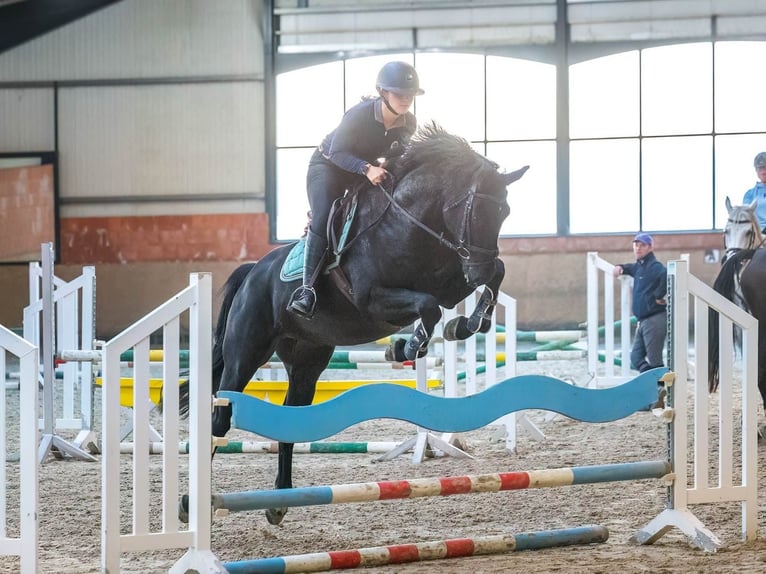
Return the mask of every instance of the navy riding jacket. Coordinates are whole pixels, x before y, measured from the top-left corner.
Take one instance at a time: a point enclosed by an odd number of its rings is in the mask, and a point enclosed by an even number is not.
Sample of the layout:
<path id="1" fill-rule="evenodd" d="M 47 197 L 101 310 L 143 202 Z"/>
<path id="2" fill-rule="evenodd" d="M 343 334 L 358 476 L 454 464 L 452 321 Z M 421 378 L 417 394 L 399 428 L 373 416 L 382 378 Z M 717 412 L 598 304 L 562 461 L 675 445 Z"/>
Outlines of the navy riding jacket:
<path id="1" fill-rule="evenodd" d="M 394 142 L 401 145 L 407 142 L 416 129 L 416 118 L 410 111 L 399 117 L 396 125 L 387 131 L 383 123 L 382 109 L 383 101 L 378 97 L 363 100 L 345 113 L 339 125 L 323 139 L 319 149 L 324 157 L 345 171 L 356 174 L 363 174 L 365 164 L 377 165 L 377 160 L 386 154 Z"/>
<path id="2" fill-rule="evenodd" d="M 666 305 L 657 304 L 656 300 L 664 299 L 667 291 L 667 269 L 655 256 L 653 252 L 649 252 L 643 259 L 639 259 L 634 263 L 622 263 L 623 273 L 634 277 L 632 304 L 633 315 L 640 321 L 659 313 L 666 311 Z"/>

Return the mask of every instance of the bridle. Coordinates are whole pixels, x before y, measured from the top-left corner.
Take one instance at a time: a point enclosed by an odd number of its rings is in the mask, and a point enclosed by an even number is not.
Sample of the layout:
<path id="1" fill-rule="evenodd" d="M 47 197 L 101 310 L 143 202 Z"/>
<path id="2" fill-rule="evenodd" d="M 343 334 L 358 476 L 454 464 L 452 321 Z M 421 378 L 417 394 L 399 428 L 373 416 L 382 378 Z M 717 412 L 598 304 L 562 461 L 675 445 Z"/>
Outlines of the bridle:
<path id="1" fill-rule="evenodd" d="M 756 249 L 762 247 L 766 240 L 761 232 L 756 221 L 752 218 L 740 219 L 732 219 L 731 217 L 727 219 L 727 225 L 724 231 L 724 244 L 725 252 L 724 261 L 732 254 L 741 249 Z M 733 225 L 749 225 L 754 232 L 750 234 L 750 238 L 747 245 L 743 246 L 731 247 L 726 244 L 726 238 Z M 757 240 L 760 236 L 760 241 Z"/>
<path id="2" fill-rule="evenodd" d="M 420 221 L 398 202 L 391 192 L 380 184 L 378 186 L 387 198 L 391 205 L 395 207 L 410 221 L 445 246 L 453 251 L 468 265 L 479 265 L 496 259 L 499 254 L 499 248 L 489 249 L 470 243 L 470 219 L 475 199 L 480 199 L 490 201 L 501 206 L 505 204 L 505 201 L 486 194 L 476 192 L 477 186 L 475 181 L 469 190 L 462 196 L 452 203 L 443 207 L 442 212 L 445 213 L 464 203 L 464 210 L 461 225 L 459 239 L 455 243 L 446 238 L 444 232 L 438 233 Z"/>

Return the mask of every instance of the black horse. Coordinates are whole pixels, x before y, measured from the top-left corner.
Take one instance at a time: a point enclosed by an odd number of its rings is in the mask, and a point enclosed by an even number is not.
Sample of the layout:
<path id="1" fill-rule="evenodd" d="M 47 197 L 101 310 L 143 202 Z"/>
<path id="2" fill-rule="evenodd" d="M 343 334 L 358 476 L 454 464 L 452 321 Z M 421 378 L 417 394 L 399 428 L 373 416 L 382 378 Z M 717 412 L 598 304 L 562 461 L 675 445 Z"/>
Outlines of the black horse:
<path id="1" fill-rule="evenodd" d="M 301 406 L 312 403 L 318 378 L 325 369 L 336 346 L 362 344 L 389 335 L 417 321 L 410 339 L 392 351 L 395 361 L 424 356 L 442 307 L 452 308 L 479 286 L 485 286 L 479 303 L 470 317 L 459 317 L 445 326 L 445 337 L 462 340 L 478 332 L 488 332 L 505 268 L 498 256 L 498 238 L 501 225 L 509 213 L 506 187 L 524 174 L 526 167 L 512 173 L 499 173 L 497 165 L 474 151 L 466 141 L 432 124 L 419 129 L 402 154 L 389 160 L 389 190 L 363 182 L 356 191 L 359 199 L 349 240 L 339 258 L 338 282 L 323 274 L 316 284 L 318 304 L 314 317 L 309 321 L 286 310 L 287 303 L 299 280 L 285 282 L 279 275 L 293 244 L 277 248 L 256 263 L 239 266 L 227 281 L 215 334 L 213 353 L 213 390 L 242 391 L 256 370 L 276 353 L 290 378 L 284 405 Z M 292 488 L 292 444 L 280 444 L 276 488 Z M 230 428 L 231 407 L 216 407 L 213 417 L 213 435 L 223 437 Z M 266 511 L 269 523 L 280 524 L 287 508 Z"/>
<path id="2" fill-rule="evenodd" d="M 766 410 L 766 288 L 766 250 L 763 246 L 764 238 L 755 215 L 755 204 L 743 206 L 732 206 L 730 200 L 726 198 L 728 218 L 724 233 L 725 254 L 721 268 L 712 288 L 758 319 L 758 387 Z M 713 393 L 719 386 L 719 334 L 718 313 L 710 309 L 708 341 L 708 372 L 709 390 Z M 735 344 L 741 346 L 740 332 L 735 330 Z"/>

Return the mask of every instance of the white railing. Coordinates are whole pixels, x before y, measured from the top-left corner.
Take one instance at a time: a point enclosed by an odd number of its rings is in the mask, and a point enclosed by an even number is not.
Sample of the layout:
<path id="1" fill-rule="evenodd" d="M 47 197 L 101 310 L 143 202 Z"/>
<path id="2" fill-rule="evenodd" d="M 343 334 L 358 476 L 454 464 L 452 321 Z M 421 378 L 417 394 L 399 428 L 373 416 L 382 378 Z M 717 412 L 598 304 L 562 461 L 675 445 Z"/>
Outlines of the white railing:
<path id="1" fill-rule="evenodd" d="M 632 313 L 631 308 L 632 277 L 623 274 L 617 281 L 619 285 L 620 323 L 620 345 L 619 350 L 620 368 L 616 369 L 615 360 L 618 356 L 614 335 L 615 315 L 615 303 L 617 295 L 616 282 L 613 273 L 614 265 L 599 257 L 596 252 L 588 252 L 587 257 L 587 342 L 588 372 L 591 377 L 590 386 L 598 387 L 611 386 L 625 382 L 630 379 L 630 325 Z M 600 358 L 599 341 L 600 337 L 599 320 L 599 294 L 603 284 L 604 350 Z"/>
<path id="2" fill-rule="evenodd" d="M 121 553 L 126 552 L 181 548 L 190 549 L 176 566 L 178 572 L 186 572 L 188 566 L 206 572 L 217 571 L 217 562 L 210 551 L 210 532 L 211 454 L 212 450 L 211 417 L 212 280 L 209 273 L 191 274 L 188 287 L 105 344 L 102 351 L 103 386 L 102 533 L 102 572 L 119 573 Z M 188 461 L 189 489 L 189 528 L 182 528 L 177 517 L 181 477 L 178 449 L 164 449 L 162 465 L 162 492 L 152 492 L 149 469 L 150 437 L 149 407 L 146 398 L 149 392 L 150 365 L 149 356 L 151 334 L 161 331 L 164 354 L 163 369 L 163 406 L 162 435 L 168 445 L 180 442 L 180 423 L 178 419 L 179 387 L 172 382 L 179 380 L 180 322 L 187 312 L 189 323 L 189 384 L 190 394 L 188 439 L 191 445 Z M 133 459 L 131 525 L 129 533 L 121 534 L 120 479 L 120 355 L 131 348 L 134 352 L 133 417 L 134 448 Z M 151 530 L 150 515 L 152 510 L 158 511 L 162 522 L 160 530 Z"/>
<path id="3" fill-rule="evenodd" d="M 212 336 L 209 275 L 192 276 L 192 286 L 108 343 L 104 349 L 104 457 L 102 497 L 102 571 L 118 572 L 120 552 L 185 547 L 190 549 L 169 572 L 179 574 L 191 569 L 212 573 L 226 572 L 211 552 L 211 481 L 210 346 Z M 688 509 L 688 505 L 727 502 L 742 502 L 742 536 L 751 541 L 757 534 L 756 418 L 757 322 L 688 273 L 688 261 L 673 261 L 668 265 L 671 330 L 671 368 L 675 371 L 666 383 L 667 405 L 656 411 L 668 425 L 670 472 L 667 508 L 633 537 L 636 542 L 651 543 L 672 527 L 680 528 L 695 546 L 713 551 L 722 544 Z M 119 438 L 119 369 L 119 355 L 130 347 L 136 350 L 136 382 L 136 393 L 148 393 L 148 336 L 163 327 L 166 358 L 164 378 L 167 382 L 178 378 L 177 344 L 171 344 L 178 331 L 178 315 L 188 308 L 191 312 L 190 370 L 192 409 L 189 438 L 190 526 L 188 532 L 178 529 L 176 515 L 178 457 L 173 448 L 164 450 L 162 507 L 163 531 L 155 533 L 148 532 L 148 446 L 146 432 L 138 427 L 148 425 L 146 409 L 136 409 L 134 424 L 138 432 L 135 445 L 147 444 L 146 449 L 134 454 L 132 533 L 120 535 Z M 717 459 L 710 460 L 711 438 L 707 429 L 712 420 L 706 381 L 698 371 L 692 388 L 687 390 L 688 317 L 689 297 L 694 298 L 695 349 L 700 362 L 707 358 L 707 313 L 710 306 L 721 312 L 721 362 L 723 375 L 732 373 L 733 323 L 742 326 L 744 343 L 740 404 L 732 382 L 721 382 L 716 438 L 719 444 Z M 164 435 L 171 444 L 178 442 L 175 385 L 166 385 Z M 710 484 L 708 468 L 711 464 L 719 470 L 718 483 Z M 736 433 L 733 426 L 738 405 L 741 409 L 741 426 Z M 687 448 L 688 424 L 694 425 L 691 448 Z M 687 464 L 692 464 L 693 484 L 688 484 Z M 693 400 L 693 415 L 690 419 L 687 400 Z M 742 448 L 734 455 L 738 443 Z"/>
<path id="4" fill-rule="evenodd" d="M 0 371 L 5 377 L 6 367 L 6 353 L 19 358 L 19 435 L 17 443 L 19 451 L 18 475 L 19 501 L 18 536 L 10 536 L 8 526 L 8 483 L 6 479 L 13 471 L 14 463 L 8 464 L 8 415 L 7 391 L 5 387 L 0 395 L 0 419 L 3 423 L 0 427 L 0 503 L 0 555 L 19 556 L 21 574 L 36 574 L 38 570 L 37 548 L 38 544 L 38 523 L 37 518 L 39 471 L 37 460 L 38 431 L 37 426 L 38 398 L 38 349 L 6 328 L 0 325 Z"/>
<path id="5" fill-rule="evenodd" d="M 644 529 L 657 539 L 666 527 L 687 519 L 687 505 L 741 501 L 742 533 L 744 539 L 754 540 L 757 533 L 757 441 L 758 321 L 689 273 L 686 259 L 668 262 L 668 273 L 671 290 L 670 367 L 676 374 L 670 399 L 674 414 L 673 433 L 669 445 L 674 463 L 675 480 L 671 490 L 672 507 L 665 511 Z M 719 313 L 719 365 L 720 379 L 718 413 L 711 413 L 706 366 L 708 362 L 708 311 L 711 307 Z M 742 328 L 742 374 L 738 389 L 734 385 L 734 361 L 733 324 Z M 690 304 L 693 305 L 694 345 L 697 365 L 690 384 L 688 371 Z M 688 450 L 688 426 L 692 427 L 692 449 Z M 711 480 L 710 468 L 718 469 L 716 480 Z M 686 404 L 689 394 L 692 399 L 691 413 Z M 735 420 L 740 420 L 739 429 L 735 428 Z M 691 467 L 691 477 L 686 469 Z"/>
<path id="6" fill-rule="evenodd" d="M 93 431 L 93 381 L 91 362 L 69 362 L 59 365 L 63 376 L 59 384 L 56 374 L 54 359 L 62 349 L 88 351 L 93 349 L 95 337 L 95 267 L 84 267 L 82 275 L 67 283 L 54 275 L 54 255 L 52 243 L 43 243 L 41 247 L 41 261 L 29 264 L 29 304 L 23 311 L 23 337 L 41 350 L 40 372 L 43 385 L 43 415 L 39 425 L 44 431 L 39 456 L 41 463 L 52 446 L 73 457 L 91 461 L 96 461 L 84 448 L 97 453 L 97 440 Z M 78 430 L 78 435 L 71 444 L 55 434 L 59 430 Z M 56 404 L 54 388 L 61 384 L 61 405 Z M 75 404 L 79 392 L 79 407 Z"/>
<path id="7" fill-rule="evenodd" d="M 598 252 L 588 252 L 587 257 L 587 343 L 588 371 L 591 378 L 587 385 L 598 388 L 611 386 L 625 382 L 631 378 L 630 352 L 631 348 L 631 324 L 635 322 L 632 312 L 632 299 L 633 277 L 624 274 L 615 279 L 613 273 L 614 265 L 598 256 Z M 619 325 L 620 332 L 619 343 L 615 341 L 615 328 Z M 681 254 L 679 259 L 689 261 L 689 254 Z M 603 326 L 599 325 L 599 312 L 603 312 Z M 615 318 L 615 308 L 619 302 L 619 317 Z M 603 352 L 599 346 L 602 334 L 604 339 Z M 603 305 L 599 304 L 603 291 Z"/>
<path id="8" fill-rule="evenodd" d="M 457 384 L 459 376 L 463 375 L 465 382 L 465 395 L 474 394 L 507 378 L 517 375 L 517 340 L 516 336 L 517 316 L 517 301 L 507 293 L 499 292 L 497 298 L 497 305 L 492 317 L 492 326 L 486 335 L 480 339 L 476 337 L 470 337 L 462 343 L 464 352 L 461 360 L 457 341 L 443 341 L 444 397 L 460 397 Z M 506 449 L 515 454 L 519 427 L 532 438 L 540 441 L 546 437 L 524 412 L 515 412 L 502 417 L 493 424 L 501 426 L 502 435 L 498 437 L 505 442 Z M 482 292 L 479 288 L 466 298 L 462 304 L 452 309 L 443 309 L 443 325 L 458 315 L 459 310 L 468 317 L 473 312 Z M 498 346 L 503 348 L 504 366 L 498 368 Z M 498 333 L 497 329 L 498 319 L 502 315 L 505 333 Z M 465 370 L 461 373 L 457 370 L 460 365 Z M 483 351 L 484 361 L 479 360 Z"/>

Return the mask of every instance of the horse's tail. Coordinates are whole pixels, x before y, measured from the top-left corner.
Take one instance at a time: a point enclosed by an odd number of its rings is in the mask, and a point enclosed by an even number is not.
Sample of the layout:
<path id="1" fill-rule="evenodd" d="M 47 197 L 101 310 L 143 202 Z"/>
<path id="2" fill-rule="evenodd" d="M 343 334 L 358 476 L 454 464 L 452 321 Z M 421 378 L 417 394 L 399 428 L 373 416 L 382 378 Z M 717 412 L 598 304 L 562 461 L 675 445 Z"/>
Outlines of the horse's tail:
<path id="1" fill-rule="evenodd" d="M 224 368 L 223 349 L 223 340 L 230 310 L 235 296 L 244 282 L 245 279 L 255 263 L 250 262 L 241 265 L 231 274 L 222 288 L 223 299 L 221 305 L 213 339 L 212 360 L 212 392 L 216 393 L 220 386 L 221 376 Z"/>
<path id="2" fill-rule="evenodd" d="M 713 289 L 731 301 L 736 303 L 736 278 L 743 264 L 752 258 L 754 251 L 742 249 L 732 253 L 724 262 L 720 271 L 713 284 Z M 709 317 L 708 334 L 708 382 L 709 392 L 715 392 L 719 385 L 719 313 L 710 307 L 708 313 Z M 734 339 L 736 348 L 741 347 L 741 336 L 735 331 Z"/>
<path id="3" fill-rule="evenodd" d="M 250 262 L 238 266 L 227 280 L 221 290 L 223 297 L 213 338 L 212 359 L 212 392 L 216 393 L 219 388 L 224 365 L 222 348 L 223 338 L 229 313 L 234 298 L 249 272 L 256 263 Z M 179 391 L 179 415 L 184 416 L 188 415 L 189 403 L 189 379 L 180 382 Z M 162 408 L 162 395 L 157 407 Z"/>
<path id="4" fill-rule="evenodd" d="M 712 308 L 708 308 L 708 388 L 710 393 L 715 392 L 719 385 L 719 331 L 718 312 Z"/>

